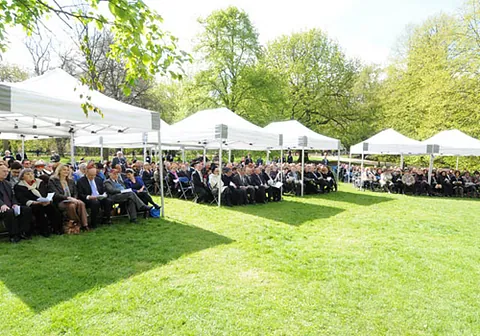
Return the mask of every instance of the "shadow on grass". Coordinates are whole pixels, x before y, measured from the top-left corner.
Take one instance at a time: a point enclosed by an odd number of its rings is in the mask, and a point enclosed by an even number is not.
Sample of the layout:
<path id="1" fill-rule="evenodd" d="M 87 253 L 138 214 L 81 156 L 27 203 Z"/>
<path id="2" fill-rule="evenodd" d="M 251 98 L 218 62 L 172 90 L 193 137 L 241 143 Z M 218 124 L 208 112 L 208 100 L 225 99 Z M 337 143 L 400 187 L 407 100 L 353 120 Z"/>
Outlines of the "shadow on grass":
<path id="1" fill-rule="evenodd" d="M 288 199 L 284 199 L 280 202 L 276 202 L 263 205 L 259 205 L 242 207 L 234 207 L 230 209 L 233 211 L 240 212 L 246 214 L 264 218 L 295 226 L 299 226 L 308 221 L 327 218 L 334 216 L 344 211 L 344 209 L 316 204 L 313 204 L 301 202 L 301 198 L 297 201 L 290 198 Z"/>
<path id="2" fill-rule="evenodd" d="M 10 291 L 16 295 L 34 310 L 38 312 L 70 299 L 76 295 L 94 288 L 108 285 L 149 270 L 189 254 L 223 244 L 232 243 L 230 239 L 212 232 L 195 227 L 168 221 L 151 221 L 144 225 L 119 224 L 98 229 L 92 232 L 76 236 L 62 236 L 49 239 L 39 238 L 16 245 L 0 243 L 0 252 L 2 256 L 0 263 L 0 278 Z"/>
<path id="3" fill-rule="evenodd" d="M 361 192 L 357 192 L 341 191 L 333 192 L 325 196 L 335 201 L 351 203 L 356 205 L 367 206 L 377 204 L 394 200 L 393 198 L 385 197 L 380 194 L 375 194 L 368 191 Z"/>

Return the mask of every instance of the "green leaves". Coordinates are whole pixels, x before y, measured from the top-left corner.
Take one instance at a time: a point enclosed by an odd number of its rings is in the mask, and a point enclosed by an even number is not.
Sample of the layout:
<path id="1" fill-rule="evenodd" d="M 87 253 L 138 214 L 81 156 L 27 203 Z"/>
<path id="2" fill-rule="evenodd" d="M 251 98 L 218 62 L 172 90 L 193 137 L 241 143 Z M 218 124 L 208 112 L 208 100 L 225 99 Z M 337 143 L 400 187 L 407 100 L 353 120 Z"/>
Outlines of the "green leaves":
<path id="1" fill-rule="evenodd" d="M 131 83 L 138 79 L 149 80 L 154 78 L 157 74 L 164 75 L 170 71 L 180 75 L 184 72 L 181 67 L 184 62 L 190 61 L 190 56 L 180 52 L 176 45 L 176 38 L 172 37 L 158 26 L 163 20 L 159 14 L 149 8 L 143 0 L 130 1 L 126 0 L 108 0 L 108 7 L 113 19 L 107 19 L 98 8 L 99 0 L 87 0 L 88 7 L 85 3 L 74 6 L 63 6 L 57 2 L 51 2 L 36 0 L 0 0 L 0 50 L 5 50 L 7 45 L 5 35 L 7 26 L 21 26 L 28 33 L 34 30 L 37 24 L 47 16 L 56 15 L 70 28 L 78 21 L 86 27 L 92 24 L 100 31 L 109 31 L 113 36 L 107 57 L 126 66 L 126 74 L 123 89 L 126 95 L 131 94 Z M 92 88 L 100 88 L 101 85 L 96 77 L 83 78 L 83 83 Z M 91 47 L 88 40 L 83 40 L 80 44 L 81 51 L 87 55 L 91 55 Z M 90 59 L 88 62 L 89 72 L 95 72 L 97 64 Z M 85 113 L 96 110 L 87 108 Z"/>

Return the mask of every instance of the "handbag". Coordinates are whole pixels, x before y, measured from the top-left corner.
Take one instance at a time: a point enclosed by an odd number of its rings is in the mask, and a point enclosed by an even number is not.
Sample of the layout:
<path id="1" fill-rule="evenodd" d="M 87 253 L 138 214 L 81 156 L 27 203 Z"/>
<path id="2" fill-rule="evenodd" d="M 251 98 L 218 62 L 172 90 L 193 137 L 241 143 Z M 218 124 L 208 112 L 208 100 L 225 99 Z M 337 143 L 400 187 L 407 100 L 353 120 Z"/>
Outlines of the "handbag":
<path id="1" fill-rule="evenodd" d="M 70 219 L 68 219 L 64 221 L 63 226 L 63 230 L 65 234 L 79 234 L 80 232 L 80 225 L 72 220 Z"/>
<path id="2" fill-rule="evenodd" d="M 160 209 L 152 208 L 150 211 L 150 217 L 155 218 L 159 218 L 160 216 Z"/>

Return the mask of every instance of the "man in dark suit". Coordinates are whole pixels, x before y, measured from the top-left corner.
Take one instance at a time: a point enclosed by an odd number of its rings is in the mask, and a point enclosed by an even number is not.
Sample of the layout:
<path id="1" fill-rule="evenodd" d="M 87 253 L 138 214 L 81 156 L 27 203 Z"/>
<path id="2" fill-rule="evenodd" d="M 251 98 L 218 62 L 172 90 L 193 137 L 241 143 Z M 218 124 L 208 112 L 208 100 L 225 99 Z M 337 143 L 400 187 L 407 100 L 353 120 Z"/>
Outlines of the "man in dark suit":
<path id="1" fill-rule="evenodd" d="M 258 175 L 255 170 L 253 173 L 251 169 L 247 169 L 247 175 L 249 182 L 249 184 L 255 188 L 255 192 L 256 198 L 257 203 L 266 203 L 266 189 L 262 182 L 261 177 L 260 179 L 259 173 Z"/>
<path id="2" fill-rule="evenodd" d="M 203 164 L 204 163 L 200 162 L 195 164 L 195 169 L 192 173 L 191 177 L 195 192 L 198 196 L 197 202 L 200 203 L 205 202 L 209 202 L 211 199 L 211 194 L 210 192 L 205 185 L 202 173 Z"/>
<path id="3" fill-rule="evenodd" d="M 109 179 L 106 180 L 104 184 L 105 190 L 111 200 L 116 203 L 125 203 L 130 220 L 130 222 L 135 223 L 137 222 L 137 211 L 150 211 L 152 207 L 150 206 L 146 206 L 138 197 L 134 192 L 121 192 L 126 189 L 124 183 L 119 178 L 119 171 L 113 168 L 110 172 Z"/>
<path id="4" fill-rule="evenodd" d="M 32 221 L 32 213 L 30 208 L 26 206 L 20 206 L 14 196 L 13 191 L 10 185 L 6 180 L 8 173 L 8 168 L 4 165 L 0 165 L 0 217 L 4 222 L 10 236 L 10 240 L 12 243 L 16 243 L 23 239 L 31 239 L 30 233 L 30 229 Z M 19 209 L 20 213 L 16 215 Z"/>
<path id="5" fill-rule="evenodd" d="M 91 221 L 90 225 L 93 229 L 97 226 L 100 209 L 103 209 L 103 213 L 102 224 L 111 224 L 111 210 L 114 202 L 108 198 L 103 198 L 99 195 L 103 195 L 105 191 L 102 179 L 97 176 L 97 170 L 94 164 L 87 167 L 87 173 L 77 181 L 78 196 L 86 205 L 86 207 L 91 209 Z"/>
<path id="6" fill-rule="evenodd" d="M 231 192 L 232 198 L 233 203 L 236 205 L 246 205 L 247 203 L 247 194 L 246 190 L 243 189 L 233 181 L 233 174 L 231 169 L 229 168 L 224 168 L 224 174 L 222 174 L 222 178 L 223 184 L 229 188 Z"/>
<path id="7" fill-rule="evenodd" d="M 116 157 L 113 158 L 111 166 L 114 168 L 116 167 L 116 165 L 120 164 L 123 172 L 125 170 L 126 160 L 123 154 L 123 152 L 119 151 L 118 150 Z"/>
<path id="8" fill-rule="evenodd" d="M 245 174 L 245 168 L 241 167 L 243 168 L 238 168 L 238 174 L 234 175 L 232 179 L 233 183 L 241 189 L 244 190 L 247 196 L 248 201 L 251 205 L 256 203 L 255 198 L 255 188 L 249 184 L 248 178 Z"/>

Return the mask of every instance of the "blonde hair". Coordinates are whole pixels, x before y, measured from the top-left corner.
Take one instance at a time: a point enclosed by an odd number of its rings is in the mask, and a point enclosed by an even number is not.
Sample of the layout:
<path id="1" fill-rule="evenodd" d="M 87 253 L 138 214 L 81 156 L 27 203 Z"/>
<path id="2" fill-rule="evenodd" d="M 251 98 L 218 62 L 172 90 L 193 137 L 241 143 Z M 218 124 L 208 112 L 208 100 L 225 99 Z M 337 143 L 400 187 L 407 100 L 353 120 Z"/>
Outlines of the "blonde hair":
<path id="1" fill-rule="evenodd" d="M 56 168 L 54 173 L 53 176 L 59 179 L 60 179 L 60 173 L 66 166 L 69 170 L 69 175 L 67 175 L 66 179 L 68 180 L 70 177 L 70 169 L 66 164 L 60 163 L 59 163 Z"/>

